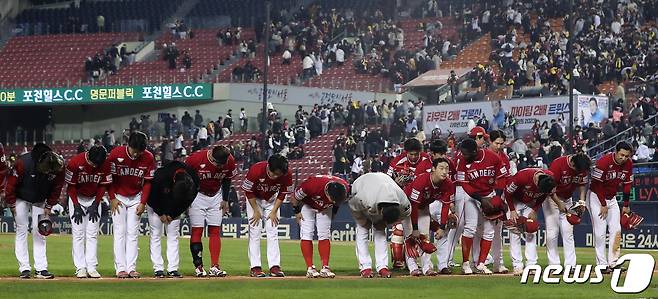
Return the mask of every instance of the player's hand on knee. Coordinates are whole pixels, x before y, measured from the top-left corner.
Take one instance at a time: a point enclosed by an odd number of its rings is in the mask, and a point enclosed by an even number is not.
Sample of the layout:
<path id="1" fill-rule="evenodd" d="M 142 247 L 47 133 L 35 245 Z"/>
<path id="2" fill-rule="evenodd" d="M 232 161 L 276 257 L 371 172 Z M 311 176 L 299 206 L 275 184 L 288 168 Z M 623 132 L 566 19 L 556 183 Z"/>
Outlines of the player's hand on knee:
<path id="1" fill-rule="evenodd" d="M 75 224 L 80 224 L 83 222 L 84 212 L 80 204 L 74 204 L 73 220 Z"/>
<path id="2" fill-rule="evenodd" d="M 50 216 L 51 214 L 52 213 L 50 208 L 44 208 L 44 213 L 42 213 L 46 216 Z"/>
<path id="3" fill-rule="evenodd" d="M 158 217 L 160 218 L 158 219 L 160 219 L 162 223 L 167 224 L 169 224 L 168 217 L 167 215 L 162 215 Z"/>
<path id="4" fill-rule="evenodd" d="M 608 207 L 606 206 L 602 206 L 598 215 L 600 218 L 605 220 L 607 217 L 608 211 Z"/>
<path id="5" fill-rule="evenodd" d="M 295 213 L 296 222 L 301 225 L 301 221 L 305 220 L 304 219 L 302 214 L 301 213 L 297 213 L 296 215 Z"/>
<path id="6" fill-rule="evenodd" d="M 623 213 L 626 214 L 630 214 L 631 212 L 630 207 L 623 207 L 622 210 Z"/>
<path id="7" fill-rule="evenodd" d="M 229 205 L 227 201 L 222 201 L 221 206 L 222 211 L 222 215 L 227 215 L 229 211 Z"/>
<path id="8" fill-rule="evenodd" d="M 145 210 L 145 204 L 140 203 L 137 207 L 136 211 L 136 215 L 141 216 L 141 215 Z"/>
<path id="9" fill-rule="evenodd" d="M 114 198 L 115 199 L 111 199 L 110 203 L 112 216 L 113 215 L 117 215 L 120 213 L 118 209 L 118 208 L 121 204 L 121 203 L 118 199 Z"/>
<path id="10" fill-rule="evenodd" d="M 250 220 L 250 224 L 253 226 L 259 225 L 258 224 L 260 220 L 261 222 L 261 216 L 262 218 L 260 211 L 256 210 L 254 210 L 252 217 Z"/>
<path id="11" fill-rule="evenodd" d="M 439 228 L 439 229 L 436 230 L 435 235 L 435 239 L 437 240 L 441 239 L 445 235 L 445 231 L 444 230 Z"/>
<path id="12" fill-rule="evenodd" d="M 419 230 L 413 230 L 412 232 L 412 236 L 416 238 L 420 237 L 420 234 Z"/>
<path id="13" fill-rule="evenodd" d="M 510 211 L 510 221 L 512 221 L 512 223 L 516 223 L 518 219 L 518 214 L 515 210 L 511 210 L 513 211 Z"/>
<path id="14" fill-rule="evenodd" d="M 87 210 L 87 215 L 89 216 L 89 220 L 92 222 L 97 222 L 99 219 L 100 221 L 100 215 L 98 211 L 98 207 L 99 203 L 95 201 L 91 204 L 91 205 Z"/>
<path id="15" fill-rule="evenodd" d="M 279 219 L 276 213 L 272 212 L 268 215 L 268 219 L 271 220 L 273 226 L 278 226 L 279 222 Z"/>

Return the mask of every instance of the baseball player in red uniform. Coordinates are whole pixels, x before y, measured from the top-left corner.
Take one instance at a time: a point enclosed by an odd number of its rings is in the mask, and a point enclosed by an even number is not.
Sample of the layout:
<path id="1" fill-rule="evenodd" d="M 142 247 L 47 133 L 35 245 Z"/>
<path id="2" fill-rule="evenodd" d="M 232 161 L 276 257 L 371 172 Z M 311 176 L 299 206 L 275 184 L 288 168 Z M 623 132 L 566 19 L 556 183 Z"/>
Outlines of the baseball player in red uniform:
<path id="1" fill-rule="evenodd" d="M 478 148 L 475 139 L 467 138 L 460 145 L 461 154 L 457 159 L 456 165 L 457 173 L 457 184 L 455 201 L 462 200 L 464 204 L 463 212 L 464 228 L 462 235 L 462 252 L 463 256 L 462 273 L 466 275 L 472 274 L 473 270 L 469 261 L 474 237 L 478 224 L 482 222 L 483 228 L 482 240 L 480 244 L 480 251 L 475 272 L 481 274 L 493 274 L 485 265 L 486 258 L 490 250 L 494 235 L 495 225 L 492 215 L 498 215 L 501 200 L 498 194 L 503 192 L 496 188 L 496 180 L 506 177 L 506 169 L 501 162 L 498 155 L 490 150 Z"/>
<path id="2" fill-rule="evenodd" d="M 630 214 L 630 195 L 633 178 L 633 164 L 630 158 L 633 149 L 629 143 L 622 141 L 615 146 L 615 152 L 604 155 L 597 161 L 591 175 L 592 180 L 587 204 L 592 223 L 597 264 L 608 266 L 606 273 L 610 273 L 615 266 L 620 255 L 621 245 L 621 234 L 620 213 L 616 197 L 617 188 L 623 186 L 623 213 Z M 608 256 L 605 252 L 606 238 L 606 229 L 609 233 Z"/>
<path id="3" fill-rule="evenodd" d="M 549 265 L 561 265 L 558 249 L 558 236 L 561 235 L 562 239 L 564 254 L 564 265 L 576 266 L 576 260 L 575 246 L 573 232 L 573 225 L 568 221 L 566 211 L 573 206 L 572 199 L 574 193 L 578 188 L 579 200 L 584 206 L 587 195 L 587 185 L 591 161 L 589 157 L 583 153 L 579 153 L 573 155 L 563 156 L 556 159 L 551 163 L 549 169 L 553 174 L 557 186 L 553 201 L 545 200 L 542 206 L 544 217 L 546 224 L 546 245 Z"/>
<path id="4" fill-rule="evenodd" d="M 0 209 L 4 209 L 5 206 L 4 206 L 6 178 L 9 171 L 8 163 L 7 162 L 4 151 L 4 147 L 2 143 L 0 143 Z"/>
<path id="5" fill-rule="evenodd" d="M 48 266 L 46 254 L 46 237 L 36 232 L 37 224 L 41 217 L 49 217 L 52 206 L 57 205 L 64 183 L 64 160 L 43 143 L 36 143 L 31 152 L 20 156 L 17 160 L 11 175 L 7 178 L 5 202 L 10 209 L 15 220 L 16 229 L 15 242 L 15 254 L 19 264 L 20 278 L 31 278 L 31 272 L 30 259 L 28 251 L 27 237 L 29 226 L 29 217 L 32 219 L 32 232 L 35 278 L 50 279 L 55 276 L 47 270 Z"/>
<path id="6" fill-rule="evenodd" d="M 151 187 L 151 182 L 155 169 L 155 161 L 152 153 L 146 150 L 147 138 L 143 132 L 135 131 L 129 135 L 128 145 L 115 147 L 110 153 L 105 164 L 112 176 L 112 182 L 108 190 L 110 200 L 114 235 L 114 257 L 116 274 L 118 278 L 140 278 L 140 273 L 136 271 L 136 266 L 138 254 L 138 239 L 140 224 L 140 216 L 145 211 Z"/>
<path id="7" fill-rule="evenodd" d="M 302 182 L 295 192 L 292 200 L 292 204 L 300 227 L 301 250 L 307 266 L 307 272 L 306 276 L 309 278 L 332 278 L 336 276 L 329 267 L 330 249 L 330 237 L 331 221 L 333 217 L 337 212 L 340 205 L 346 199 L 349 188 L 349 184 L 344 180 L 335 176 L 321 175 L 316 175 L 308 178 Z M 313 263 L 313 245 L 312 243 L 314 232 L 317 227 L 318 249 L 322 264 L 322 269 L 318 272 Z"/>
<path id="8" fill-rule="evenodd" d="M 502 163 L 506 170 L 506 174 L 503 178 L 496 180 L 496 189 L 501 190 L 505 189 L 508 180 L 511 175 L 510 163 L 508 155 L 504 151 L 506 141 L 506 137 L 503 131 L 499 130 L 494 130 L 489 133 L 489 149 L 498 155 Z M 503 247 L 502 237 L 503 221 L 496 221 L 495 224 L 494 237 L 491 250 L 491 254 L 487 257 L 487 260 L 492 259 L 493 265 L 493 273 L 507 274 L 510 270 L 505 267 L 504 263 L 502 245 Z M 479 255 L 479 245 L 476 245 L 475 238 L 473 252 L 478 255 L 472 255 L 474 257 Z"/>
<path id="9" fill-rule="evenodd" d="M 100 225 L 100 214 L 101 210 L 100 203 L 107 190 L 112 178 L 110 174 L 104 171 L 103 166 L 107 156 L 107 150 L 102 146 L 93 146 L 86 152 L 80 153 L 69 160 L 66 167 L 65 180 L 67 184 L 68 204 L 72 227 L 72 252 L 74 265 L 76 269 L 76 278 L 101 278 L 97 270 L 97 241 Z"/>
<path id="10" fill-rule="evenodd" d="M 260 241 L 264 221 L 267 238 L 267 256 L 270 269 L 270 277 L 285 277 L 280 265 L 280 252 L 278 240 L 279 208 L 287 195 L 293 191 L 291 170 L 289 170 L 287 158 L 278 154 L 274 154 L 267 161 L 259 162 L 251 166 L 243 183 L 242 187 L 248 200 L 247 213 L 249 224 L 249 243 L 248 252 L 251 268 L 250 273 L 251 277 L 266 277 L 261 268 Z"/>
<path id="11" fill-rule="evenodd" d="M 537 213 L 546 197 L 552 195 L 555 191 L 556 184 L 551 171 L 538 168 L 526 168 L 516 173 L 513 177 L 508 180 L 508 184 L 504 192 L 504 196 L 509 208 L 509 222 L 516 223 L 520 215 L 531 221 L 537 221 Z M 524 266 L 523 257 L 521 253 L 521 236 L 517 233 L 510 233 L 510 247 L 514 274 L 519 275 L 523 273 Z M 521 232 L 525 234 L 525 249 L 526 265 L 537 265 L 536 232 Z"/>
<path id="12" fill-rule="evenodd" d="M 228 274 L 219 266 L 219 258 L 221 250 L 220 228 L 223 216 L 228 210 L 228 195 L 232 178 L 236 176 L 236 162 L 226 146 L 216 146 L 211 149 L 197 151 L 187 158 L 186 164 L 195 170 L 200 180 L 200 188 L 196 198 L 189 210 L 190 222 L 192 229 L 190 243 L 190 248 L 197 277 L 202 277 L 207 275 L 203 265 L 202 255 L 203 247 L 201 240 L 205 221 L 208 225 L 209 247 L 211 258 L 211 267 L 208 275 L 215 277 L 223 277 Z"/>
<path id="13" fill-rule="evenodd" d="M 432 165 L 430 155 L 423 151 L 422 143 L 418 139 L 412 138 L 404 141 L 404 151 L 390 162 L 387 174 L 394 179 L 399 186 L 403 189 L 414 180 L 417 175 L 431 171 Z M 392 253 L 391 257 L 393 261 L 393 268 L 400 268 L 404 267 L 405 260 L 403 242 L 404 244 L 404 234 L 402 224 L 394 224 L 391 239 L 391 247 Z"/>
<path id="14" fill-rule="evenodd" d="M 437 239 L 441 239 L 445 233 L 450 206 L 454 200 L 455 187 L 449 177 L 449 161 L 443 158 L 438 158 L 433 161 L 433 167 L 431 173 L 423 173 L 416 177 L 414 181 L 405 188 L 405 192 L 409 199 L 411 206 L 411 215 L 403 220 L 403 225 L 406 239 L 411 237 L 423 241 L 429 240 L 431 214 L 438 214 L 439 228 L 436 233 Z M 423 252 L 420 256 L 421 263 L 423 268 L 422 272 L 418 267 L 415 256 L 409 256 L 410 249 L 407 247 L 406 263 L 411 276 L 433 276 L 437 275 L 433 268 L 431 260 L 431 254 Z M 438 206 L 431 204 L 437 201 L 442 203 Z M 437 210 L 430 210 L 434 208 Z"/>
<path id="15" fill-rule="evenodd" d="M 461 214 L 463 203 L 459 209 L 460 213 L 456 213 L 456 207 L 453 195 L 453 201 L 450 205 L 450 213 L 457 222 L 455 227 L 449 227 L 444 230 L 444 236 L 441 238 L 435 238 L 435 244 L 437 248 L 437 269 L 439 270 L 439 274 L 451 274 L 452 272 L 451 265 L 455 246 L 457 241 L 455 235 L 460 236 L 463 230 L 463 220 L 457 219 L 457 215 Z M 446 142 L 440 139 L 431 141 L 430 148 L 431 157 L 433 160 L 441 158 L 445 159 L 449 164 L 449 177 L 454 184 L 456 176 L 456 170 L 454 162 L 447 156 L 448 146 Z M 438 222 L 434 221 L 441 218 L 436 212 L 442 210 L 442 203 L 439 201 L 435 201 L 430 204 L 430 211 L 432 211 L 432 221 L 430 227 L 436 227 Z M 461 220 L 461 226 L 458 225 Z"/>

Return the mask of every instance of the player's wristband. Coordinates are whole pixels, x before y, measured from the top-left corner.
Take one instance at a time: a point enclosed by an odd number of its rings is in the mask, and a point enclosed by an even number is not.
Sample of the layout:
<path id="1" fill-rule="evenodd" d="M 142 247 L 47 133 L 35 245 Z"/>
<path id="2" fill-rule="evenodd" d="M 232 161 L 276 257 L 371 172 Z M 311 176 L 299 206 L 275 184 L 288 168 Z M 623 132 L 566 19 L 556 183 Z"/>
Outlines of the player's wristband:
<path id="1" fill-rule="evenodd" d="M 469 196 L 479 202 L 483 201 L 482 200 L 482 197 L 476 194 L 473 194 Z"/>
<path id="2" fill-rule="evenodd" d="M 302 205 L 296 205 L 298 206 L 293 206 L 293 210 L 295 214 L 301 213 L 302 207 Z"/>
<path id="3" fill-rule="evenodd" d="M 412 230 L 418 230 L 418 223 L 412 223 Z"/>
<path id="4" fill-rule="evenodd" d="M 502 196 L 503 192 L 503 190 L 501 189 L 495 189 L 495 194 L 498 196 Z"/>
<path id="5" fill-rule="evenodd" d="M 446 224 L 439 224 L 439 228 L 442 230 L 445 230 L 446 228 Z"/>

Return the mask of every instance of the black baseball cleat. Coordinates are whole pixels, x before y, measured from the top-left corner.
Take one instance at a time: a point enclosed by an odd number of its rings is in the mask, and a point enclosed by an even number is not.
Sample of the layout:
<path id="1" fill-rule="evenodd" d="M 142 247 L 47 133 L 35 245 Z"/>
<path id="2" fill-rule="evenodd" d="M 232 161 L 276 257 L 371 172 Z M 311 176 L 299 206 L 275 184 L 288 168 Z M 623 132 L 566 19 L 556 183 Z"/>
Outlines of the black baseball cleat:
<path id="1" fill-rule="evenodd" d="M 31 278 L 31 274 L 30 270 L 25 270 L 21 272 L 19 278 L 24 279 L 29 279 Z"/>
<path id="2" fill-rule="evenodd" d="M 154 272 L 154 277 L 157 278 L 165 278 L 165 274 L 164 271 L 160 270 Z"/>
<path id="3" fill-rule="evenodd" d="M 171 278 L 181 278 L 183 277 L 181 273 L 179 271 L 175 270 L 174 271 L 170 271 L 168 272 L 168 276 Z"/>
<path id="4" fill-rule="evenodd" d="M 53 279 L 54 277 L 54 275 L 47 270 L 43 270 L 39 271 L 35 271 L 35 277 L 39 279 Z"/>

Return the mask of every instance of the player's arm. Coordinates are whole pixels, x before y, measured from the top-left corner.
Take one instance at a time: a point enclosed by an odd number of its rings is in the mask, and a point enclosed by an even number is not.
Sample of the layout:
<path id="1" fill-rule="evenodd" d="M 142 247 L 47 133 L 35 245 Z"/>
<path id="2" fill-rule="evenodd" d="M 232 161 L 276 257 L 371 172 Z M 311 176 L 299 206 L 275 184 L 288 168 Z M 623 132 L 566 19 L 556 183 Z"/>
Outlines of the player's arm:
<path id="1" fill-rule="evenodd" d="M 256 202 L 256 196 L 254 188 L 254 185 L 258 180 L 253 167 L 251 167 L 248 172 L 245 178 L 241 187 L 245 193 L 246 198 L 248 203 L 251 207 L 253 211 L 253 217 L 249 220 L 252 225 L 254 225 L 261 220 L 261 212 L 259 207 Z"/>
<path id="2" fill-rule="evenodd" d="M 268 216 L 274 226 L 277 226 L 279 222 L 278 213 L 280 207 L 285 199 L 287 195 L 293 192 L 292 181 L 292 175 L 289 170 L 284 179 L 285 181 L 281 186 L 281 188 L 274 203 L 272 210 Z"/>
<path id="3" fill-rule="evenodd" d="M 417 184 L 416 183 L 416 179 L 410 193 L 409 199 L 411 206 L 411 211 L 410 218 L 412 226 L 412 236 L 419 237 L 418 220 L 419 208 L 420 204 L 424 199 L 424 195 L 420 192 Z"/>
<path id="4" fill-rule="evenodd" d="M 53 182 L 53 186 L 45 204 L 44 209 L 49 210 L 55 205 L 57 204 L 62 193 L 63 185 L 64 187 L 65 178 L 64 171 L 59 171 L 56 175 Z"/>
<path id="5" fill-rule="evenodd" d="M 147 168 L 146 173 L 143 179 L 142 193 L 141 194 L 140 203 L 136 210 L 136 215 L 141 215 L 145 211 L 146 203 L 148 202 L 151 191 L 152 186 L 151 181 L 153 180 L 155 169 L 155 162 L 151 154 L 149 164 Z"/>
<path id="6" fill-rule="evenodd" d="M 562 200 L 563 199 L 560 199 L 556 193 L 551 193 L 553 194 L 549 195 L 552 202 L 557 206 L 559 211 L 566 214 L 567 208 Z"/>
<path id="7" fill-rule="evenodd" d="M 71 200 L 74 205 L 79 205 L 79 202 L 77 194 L 77 183 L 78 171 L 76 167 L 70 162 L 66 165 L 65 176 L 65 181 L 67 185 L 67 194 Z"/>
<path id="8" fill-rule="evenodd" d="M 592 181 L 596 181 L 600 183 L 604 183 L 604 180 L 606 172 L 606 165 L 605 159 L 599 159 L 591 173 L 591 175 Z M 598 199 L 601 205 L 601 207 L 607 207 L 606 199 L 602 196 L 598 196 Z"/>
<path id="9" fill-rule="evenodd" d="M 449 211 L 451 206 L 454 202 L 455 188 L 454 184 L 449 180 L 443 183 L 444 187 L 442 191 L 439 199 L 442 203 L 441 214 L 440 228 L 445 230 L 448 218 Z"/>
<path id="10" fill-rule="evenodd" d="M 624 182 L 622 183 L 623 187 L 623 210 L 626 214 L 630 212 L 630 197 L 632 190 L 633 175 L 632 174 L 632 162 L 630 159 L 627 163 L 631 164 L 628 168 L 630 174 Z"/>
<path id="11" fill-rule="evenodd" d="M 7 205 L 12 211 L 15 217 L 15 212 L 16 194 L 18 186 L 20 183 L 24 174 L 24 165 L 22 159 L 18 159 L 11 174 L 7 177 L 7 181 L 5 191 L 5 201 Z"/>
<path id="12" fill-rule="evenodd" d="M 307 196 L 307 185 L 308 179 L 307 179 L 296 189 L 291 199 L 291 204 L 293 208 L 295 214 L 299 214 L 300 213 L 305 200 Z"/>

